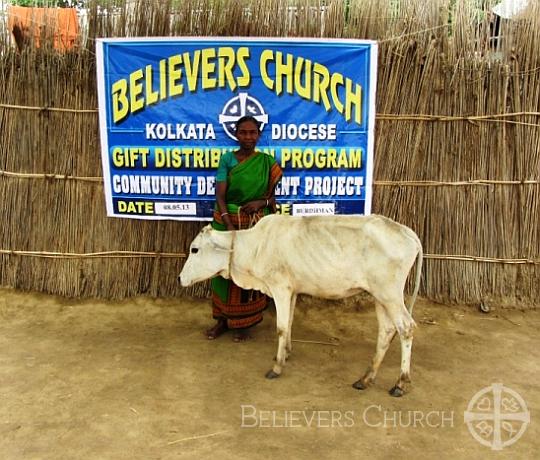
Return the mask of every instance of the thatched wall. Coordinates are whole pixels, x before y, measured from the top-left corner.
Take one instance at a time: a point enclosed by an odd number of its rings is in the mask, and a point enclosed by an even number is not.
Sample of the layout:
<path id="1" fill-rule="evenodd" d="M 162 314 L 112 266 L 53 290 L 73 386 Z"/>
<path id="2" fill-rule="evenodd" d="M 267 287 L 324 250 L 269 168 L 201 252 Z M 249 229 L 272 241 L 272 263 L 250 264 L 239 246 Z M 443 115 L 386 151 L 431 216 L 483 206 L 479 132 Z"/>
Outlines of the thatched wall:
<path id="1" fill-rule="evenodd" d="M 373 210 L 411 226 L 423 240 L 426 258 L 421 294 L 437 301 L 534 306 L 540 296 L 540 124 L 540 13 L 535 5 L 519 19 L 503 23 L 497 48 L 490 46 L 488 20 L 472 7 L 485 2 L 469 0 L 400 0 L 301 1 L 257 0 L 247 1 L 189 0 L 178 2 L 158 0 L 151 2 L 129 2 L 113 14 L 99 14 L 95 3 L 90 4 L 87 38 L 77 51 L 61 55 L 46 47 L 15 50 L 7 33 L 0 35 L 0 172 L 0 285 L 77 297 L 96 296 L 116 299 L 143 293 L 154 296 L 207 295 L 206 284 L 184 292 L 175 281 L 184 259 L 173 255 L 185 253 L 189 242 L 203 224 L 112 219 L 105 216 L 98 133 L 94 38 L 106 36 L 290 36 L 367 38 L 380 40 Z"/>

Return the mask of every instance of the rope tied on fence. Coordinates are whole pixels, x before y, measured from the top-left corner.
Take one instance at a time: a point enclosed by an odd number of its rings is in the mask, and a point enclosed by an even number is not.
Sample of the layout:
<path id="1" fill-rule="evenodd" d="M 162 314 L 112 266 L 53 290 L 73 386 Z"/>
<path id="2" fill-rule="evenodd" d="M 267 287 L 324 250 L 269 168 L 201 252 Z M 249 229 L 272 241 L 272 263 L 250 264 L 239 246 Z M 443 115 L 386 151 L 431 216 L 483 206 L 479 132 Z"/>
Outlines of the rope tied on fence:
<path id="1" fill-rule="evenodd" d="M 85 253 L 71 253 L 61 252 L 39 251 L 33 251 L 6 249 L 0 249 L 0 254 L 3 254 L 15 256 L 22 256 L 48 258 L 60 259 L 107 258 L 129 258 L 133 257 L 148 258 L 185 258 L 187 257 L 186 253 L 174 253 L 152 252 L 130 251 L 122 251 L 122 250 Z"/>
<path id="2" fill-rule="evenodd" d="M 470 179 L 465 181 L 446 181 L 424 180 L 411 180 L 407 181 L 401 180 L 397 181 L 387 180 L 375 180 L 373 183 L 374 186 L 396 186 L 400 187 L 404 186 L 413 187 L 448 186 L 473 186 L 478 185 L 482 186 L 497 185 L 536 185 L 540 184 L 540 180 L 531 179 L 513 180 Z M 85 181 L 99 183 L 101 186 L 104 178 L 100 176 L 73 176 L 66 174 L 44 173 L 23 173 L 0 170 L 0 176 L 27 179 L 65 180 L 78 181 Z"/>
<path id="3" fill-rule="evenodd" d="M 375 186 L 404 186 L 419 187 L 442 186 L 471 186 L 478 185 L 482 186 L 499 185 L 536 185 L 540 184 L 540 180 L 500 180 L 473 179 L 465 181 L 444 181 L 422 180 L 418 181 L 414 180 L 408 181 L 386 181 L 382 180 L 373 182 Z"/>
<path id="4" fill-rule="evenodd" d="M 495 114 L 458 116 L 452 115 L 407 114 L 393 114 L 379 113 L 375 115 L 377 120 L 388 121 L 415 121 L 438 122 L 467 121 L 473 122 L 477 121 L 496 122 L 517 124 L 521 124 L 529 126 L 540 126 L 540 124 L 519 122 L 510 120 L 505 120 L 506 118 L 530 116 L 540 116 L 540 112 L 528 111 L 521 112 L 501 113 Z M 88 113 L 97 114 L 99 109 L 82 109 L 42 106 L 30 106 L 0 103 L 0 108 L 26 110 L 30 111 L 51 112 L 82 113 Z"/>
<path id="5" fill-rule="evenodd" d="M 30 106 L 10 104 L 0 103 L 0 108 L 11 109 L 16 109 L 32 111 L 45 112 L 55 112 L 78 113 L 91 113 L 93 114 L 98 113 L 98 109 L 81 109 L 65 108 L 45 106 L 40 107 L 38 106 Z"/>
<path id="6" fill-rule="evenodd" d="M 0 176 L 27 179 L 35 179 L 58 180 L 67 180 L 80 181 L 97 182 L 101 183 L 103 180 L 103 178 L 99 176 L 73 176 L 66 174 L 44 173 L 25 173 L 8 171 L 4 170 L 0 170 Z"/>
<path id="7" fill-rule="evenodd" d="M 145 258 L 154 258 L 159 260 L 161 258 L 188 258 L 186 253 L 143 252 L 139 251 L 108 251 L 88 253 L 71 253 L 59 252 L 37 251 L 31 251 L 7 249 L 0 249 L 0 254 L 15 256 L 22 256 L 61 259 L 75 259 L 118 258 L 130 258 L 134 257 Z M 529 265 L 540 265 L 540 260 L 525 258 L 508 259 L 466 255 L 423 254 L 425 259 L 440 260 L 446 260 L 489 263 Z"/>

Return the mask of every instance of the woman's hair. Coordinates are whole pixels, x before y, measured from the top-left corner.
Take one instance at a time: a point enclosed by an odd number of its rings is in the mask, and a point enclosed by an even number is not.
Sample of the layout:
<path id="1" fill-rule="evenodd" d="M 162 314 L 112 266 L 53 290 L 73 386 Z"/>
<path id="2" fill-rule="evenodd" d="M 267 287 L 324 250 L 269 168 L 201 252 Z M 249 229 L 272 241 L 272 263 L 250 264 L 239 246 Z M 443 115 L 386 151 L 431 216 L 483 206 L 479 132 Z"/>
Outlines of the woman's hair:
<path id="1" fill-rule="evenodd" d="M 261 122 L 258 121 L 255 117 L 248 115 L 247 115 L 238 119 L 236 123 L 235 132 L 237 132 L 240 125 L 246 122 L 250 122 L 254 123 L 257 127 L 257 128 L 260 132 L 261 126 Z"/>

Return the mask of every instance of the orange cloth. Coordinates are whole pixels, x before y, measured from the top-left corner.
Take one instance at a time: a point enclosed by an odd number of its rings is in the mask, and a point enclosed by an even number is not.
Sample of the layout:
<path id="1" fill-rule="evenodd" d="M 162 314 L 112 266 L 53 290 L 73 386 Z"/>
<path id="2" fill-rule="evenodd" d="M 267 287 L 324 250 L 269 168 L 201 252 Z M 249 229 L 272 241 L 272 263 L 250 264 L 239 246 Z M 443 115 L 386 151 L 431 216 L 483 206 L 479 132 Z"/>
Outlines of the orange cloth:
<path id="1" fill-rule="evenodd" d="M 19 49 L 33 36 L 35 46 L 39 47 L 42 37 L 51 37 L 53 40 L 53 45 L 55 49 L 65 51 L 73 47 L 79 34 L 79 27 L 76 10 L 73 8 L 41 8 L 13 6 L 9 6 L 8 11 L 8 24 L 9 30 L 13 33 Z"/>

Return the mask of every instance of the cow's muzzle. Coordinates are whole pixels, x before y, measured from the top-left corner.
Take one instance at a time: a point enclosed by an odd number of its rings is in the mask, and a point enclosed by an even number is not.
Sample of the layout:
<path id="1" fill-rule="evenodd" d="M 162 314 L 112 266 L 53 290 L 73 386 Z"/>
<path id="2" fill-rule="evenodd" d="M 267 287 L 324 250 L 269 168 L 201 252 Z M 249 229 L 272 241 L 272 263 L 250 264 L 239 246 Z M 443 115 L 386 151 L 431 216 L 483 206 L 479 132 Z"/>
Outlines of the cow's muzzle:
<path id="1" fill-rule="evenodd" d="M 192 281 L 188 280 L 183 276 L 182 277 L 182 272 L 177 278 L 180 283 L 182 287 L 188 287 L 192 285 L 193 283 Z"/>

